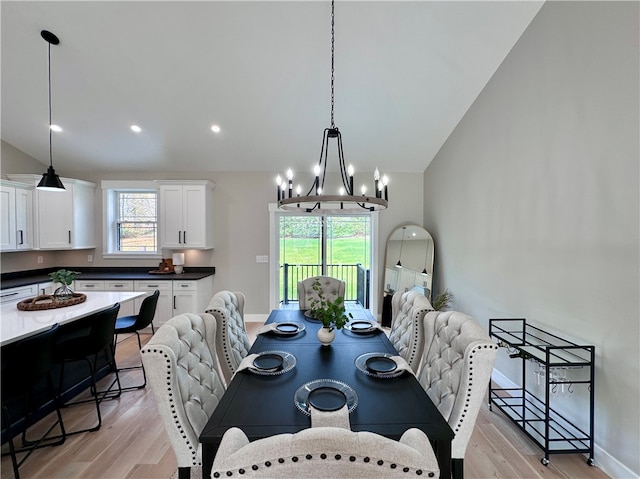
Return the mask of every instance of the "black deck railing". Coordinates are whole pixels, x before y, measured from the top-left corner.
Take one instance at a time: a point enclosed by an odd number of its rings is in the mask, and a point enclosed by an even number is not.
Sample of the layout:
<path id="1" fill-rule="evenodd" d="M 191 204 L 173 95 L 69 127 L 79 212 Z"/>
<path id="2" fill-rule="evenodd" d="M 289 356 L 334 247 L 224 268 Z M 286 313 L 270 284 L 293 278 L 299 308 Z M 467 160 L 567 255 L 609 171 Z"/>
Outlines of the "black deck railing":
<path id="1" fill-rule="evenodd" d="M 298 282 L 310 277 L 322 274 L 322 266 L 318 264 L 291 264 L 285 263 L 280 267 L 281 303 L 287 304 L 291 301 L 298 301 L 297 286 Z M 358 282 L 358 270 L 363 271 L 363 266 L 359 264 L 353 264 L 349 265 L 326 265 L 326 275 L 339 279 L 345 282 L 345 301 L 355 301 L 368 295 L 362 291 L 359 292 L 359 288 L 366 291 L 367 285 L 363 285 L 362 281 Z"/>

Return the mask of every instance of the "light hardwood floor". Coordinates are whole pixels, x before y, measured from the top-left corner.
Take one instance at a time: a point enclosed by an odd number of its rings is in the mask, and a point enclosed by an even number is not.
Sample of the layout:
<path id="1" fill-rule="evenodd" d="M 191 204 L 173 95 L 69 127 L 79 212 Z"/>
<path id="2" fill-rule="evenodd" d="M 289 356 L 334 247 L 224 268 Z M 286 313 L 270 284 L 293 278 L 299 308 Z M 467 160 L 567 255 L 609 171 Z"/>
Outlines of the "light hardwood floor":
<path id="1" fill-rule="evenodd" d="M 62 445 L 36 451 L 20 469 L 21 479 L 170 479 L 176 470 L 176 462 L 164 428 L 158 417 L 151 391 L 147 388 L 124 393 L 119 399 L 102 402 L 103 424 L 99 431 L 72 436 Z M 541 451 L 512 425 L 499 411 L 490 412 L 485 406 L 481 411 L 465 457 L 465 478 L 470 479 L 604 479 L 609 477 L 598 468 L 587 466 L 585 457 L 577 454 L 551 456 L 551 463 L 545 467 L 540 463 Z M 69 430 L 90 426 L 95 419 L 95 408 L 91 403 L 63 409 L 65 425 Z M 117 348 L 117 362 L 122 368 L 140 360 L 135 336 L 119 341 Z M 1 479 L 13 478 L 9 456 L 4 456 L 1 463 Z M 140 380 L 140 372 L 122 374 L 123 386 Z M 46 418 L 35 427 L 44 427 L 50 418 Z M 145 342 L 151 336 L 143 335 Z"/>

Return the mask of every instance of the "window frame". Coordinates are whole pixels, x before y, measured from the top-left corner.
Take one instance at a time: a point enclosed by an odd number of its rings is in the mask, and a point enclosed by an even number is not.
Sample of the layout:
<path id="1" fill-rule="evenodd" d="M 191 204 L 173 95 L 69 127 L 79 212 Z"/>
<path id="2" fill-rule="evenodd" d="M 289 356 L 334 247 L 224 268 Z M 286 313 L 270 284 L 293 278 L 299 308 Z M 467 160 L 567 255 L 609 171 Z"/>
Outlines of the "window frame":
<path id="1" fill-rule="evenodd" d="M 103 195 L 103 219 L 102 223 L 103 233 L 102 255 L 103 259 L 162 259 L 162 247 L 160 243 L 160 231 L 159 196 L 159 187 L 154 181 L 131 181 L 125 180 L 121 181 L 107 180 L 103 180 L 101 184 Z M 118 210 L 119 206 L 118 201 L 118 192 L 152 192 L 156 194 L 156 211 L 157 215 L 156 219 L 158 238 L 157 250 L 153 252 L 122 252 L 117 250 L 117 230 Z"/>

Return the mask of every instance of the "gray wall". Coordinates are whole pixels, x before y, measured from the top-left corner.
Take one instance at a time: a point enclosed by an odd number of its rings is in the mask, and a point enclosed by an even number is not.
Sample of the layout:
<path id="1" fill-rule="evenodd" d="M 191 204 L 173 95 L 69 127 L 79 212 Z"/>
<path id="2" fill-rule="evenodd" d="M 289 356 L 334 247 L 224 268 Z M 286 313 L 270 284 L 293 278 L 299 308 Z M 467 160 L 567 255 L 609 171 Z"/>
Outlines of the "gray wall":
<path id="1" fill-rule="evenodd" d="M 457 296 L 452 308 L 469 313 L 488 328 L 488 318 L 521 317 L 584 344 L 595 344 L 597 353 L 595 427 L 596 460 L 616 478 L 640 474 L 639 446 L 640 442 L 639 263 L 639 89 L 638 2 L 553 2 L 547 2 L 425 172 L 425 227 L 435 236 L 438 290 L 448 288 Z M 511 363 L 502 352 L 496 367 L 513 381 L 519 379 Z M 587 406 L 579 401 L 577 410 L 564 403 L 559 404 L 572 417 Z"/>

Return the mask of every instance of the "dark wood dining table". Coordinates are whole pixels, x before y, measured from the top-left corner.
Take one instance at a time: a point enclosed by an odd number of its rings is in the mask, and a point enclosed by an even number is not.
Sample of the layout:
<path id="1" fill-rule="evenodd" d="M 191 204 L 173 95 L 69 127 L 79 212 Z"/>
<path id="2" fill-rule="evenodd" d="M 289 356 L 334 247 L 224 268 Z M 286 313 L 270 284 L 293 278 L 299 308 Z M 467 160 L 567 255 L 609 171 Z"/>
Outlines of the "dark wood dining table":
<path id="1" fill-rule="evenodd" d="M 291 336 L 282 336 L 269 333 L 258 335 L 249 354 L 270 351 L 283 351 L 293 354 L 296 359 L 296 366 L 286 373 L 270 376 L 258 375 L 246 370 L 235 375 L 217 407 L 200 435 L 203 463 L 203 479 L 209 479 L 214 458 L 224 433 L 231 427 L 240 427 L 251 441 L 282 433 L 294 433 L 311 426 L 310 417 L 299 410 L 294 403 L 295 392 L 304 384 L 315 379 L 334 379 L 347 384 L 355 390 L 358 397 L 357 407 L 349 414 L 352 431 L 370 431 L 398 441 L 408 428 L 418 428 L 426 433 L 434 447 L 441 473 L 440 477 L 449 479 L 451 475 L 451 443 L 454 433 L 414 376 L 407 372 L 395 378 L 378 378 L 367 375 L 355 366 L 355 359 L 364 353 L 375 352 L 398 354 L 383 331 L 365 335 L 344 329 L 336 330 L 336 338 L 330 346 L 322 347 L 316 336 L 321 323 L 306 318 L 300 310 L 273 310 L 266 322 L 297 322 L 305 324 L 305 330 Z M 355 310 L 352 321 L 360 319 L 374 320 L 367 310 Z"/>

